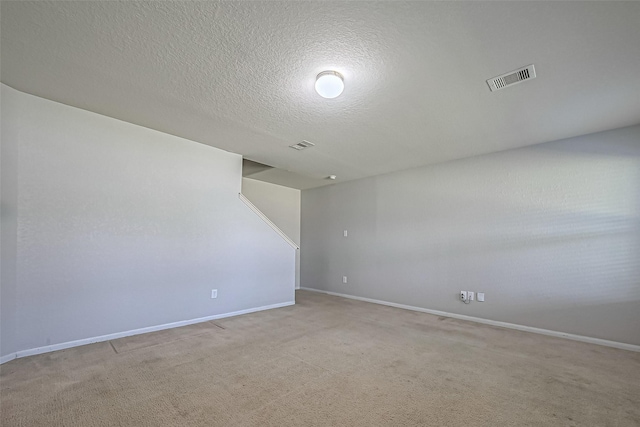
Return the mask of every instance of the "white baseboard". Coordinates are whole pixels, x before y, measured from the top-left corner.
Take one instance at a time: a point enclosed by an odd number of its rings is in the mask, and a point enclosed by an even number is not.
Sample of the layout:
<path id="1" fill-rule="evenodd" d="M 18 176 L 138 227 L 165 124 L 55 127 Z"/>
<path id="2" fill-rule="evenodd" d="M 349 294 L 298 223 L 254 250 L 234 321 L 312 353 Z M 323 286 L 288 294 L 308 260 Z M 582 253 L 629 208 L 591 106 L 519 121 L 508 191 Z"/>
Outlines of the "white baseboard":
<path id="1" fill-rule="evenodd" d="M 16 353 L 10 353 L 10 354 L 3 356 L 0 357 L 0 365 L 5 363 L 16 358 Z"/>
<path id="2" fill-rule="evenodd" d="M 241 315 L 266 310 L 284 307 L 294 305 L 295 301 L 286 302 L 253 308 L 227 313 L 186 320 L 148 327 L 105 335 L 77 340 L 19 351 L 0 357 L 0 365 L 14 359 L 65 349 L 130 336 L 168 329 L 219 319 Z"/>
<path id="3" fill-rule="evenodd" d="M 310 291 L 361 301 L 383 305 L 431 314 L 440 316 L 454 318 L 484 324 L 500 327 L 535 333 L 550 336 L 563 338 L 578 341 L 632 351 L 640 352 L 640 346 L 631 344 L 578 335 L 556 331 L 509 323 L 453 313 L 445 312 L 379 300 L 339 293 L 303 287 L 299 289 Z"/>

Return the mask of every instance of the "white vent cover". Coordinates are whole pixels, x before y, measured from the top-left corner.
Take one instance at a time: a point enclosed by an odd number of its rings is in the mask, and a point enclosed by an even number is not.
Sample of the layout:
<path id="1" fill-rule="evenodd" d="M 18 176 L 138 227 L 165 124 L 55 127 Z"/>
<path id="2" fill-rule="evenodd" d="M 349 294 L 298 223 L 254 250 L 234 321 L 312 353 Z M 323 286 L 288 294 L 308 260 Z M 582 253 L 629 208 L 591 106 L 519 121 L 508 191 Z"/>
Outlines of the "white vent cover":
<path id="1" fill-rule="evenodd" d="M 316 144 L 314 144 L 305 140 L 303 140 L 302 142 L 289 146 L 297 150 L 301 150 L 312 147 Z"/>
<path id="2" fill-rule="evenodd" d="M 532 79 L 536 77 L 535 69 L 533 64 L 524 67 L 519 69 L 487 80 L 487 84 L 489 85 L 491 92 L 495 91 Z"/>

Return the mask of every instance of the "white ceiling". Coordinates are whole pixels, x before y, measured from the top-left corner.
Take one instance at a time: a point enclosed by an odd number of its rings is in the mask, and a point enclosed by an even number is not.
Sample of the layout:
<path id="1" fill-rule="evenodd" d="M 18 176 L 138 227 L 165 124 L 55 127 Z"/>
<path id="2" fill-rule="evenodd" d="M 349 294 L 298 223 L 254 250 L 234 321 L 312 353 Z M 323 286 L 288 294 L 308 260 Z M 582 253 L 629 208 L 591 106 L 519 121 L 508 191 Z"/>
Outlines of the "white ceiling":
<path id="1" fill-rule="evenodd" d="M 252 176 L 296 188 L 307 188 L 640 123 L 640 3 L 636 2 L 248 2 L 1 2 L 1 81 L 19 90 L 241 154 L 246 158 L 275 167 Z M 491 94 L 484 80 L 533 62 L 538 78 Z M 335 100 L 322 99 L 313 90 L 316 74 L 329 68 L 345 75 L 345 92 Z M 299 152 L 287 147 L 304 139 L 317 145 Z M 331 174 L 339 176 L 335 182 L 324 179 Z"/>

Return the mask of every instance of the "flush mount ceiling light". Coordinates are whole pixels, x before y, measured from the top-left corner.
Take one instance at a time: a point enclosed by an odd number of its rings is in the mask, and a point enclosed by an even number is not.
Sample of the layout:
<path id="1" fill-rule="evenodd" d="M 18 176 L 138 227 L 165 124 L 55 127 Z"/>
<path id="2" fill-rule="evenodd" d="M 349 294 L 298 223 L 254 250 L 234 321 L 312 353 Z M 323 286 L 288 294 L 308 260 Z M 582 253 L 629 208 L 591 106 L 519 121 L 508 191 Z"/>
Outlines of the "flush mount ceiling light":
<path id="1" fill-rule="evenodd" d="M 344 91 L 344 85 L 343 76 L 339 73 L 335 71 L 324 71 L 317 75 L 315 86 L 315 89 L 320 96 L 330 99 L 338 97 Z"/>

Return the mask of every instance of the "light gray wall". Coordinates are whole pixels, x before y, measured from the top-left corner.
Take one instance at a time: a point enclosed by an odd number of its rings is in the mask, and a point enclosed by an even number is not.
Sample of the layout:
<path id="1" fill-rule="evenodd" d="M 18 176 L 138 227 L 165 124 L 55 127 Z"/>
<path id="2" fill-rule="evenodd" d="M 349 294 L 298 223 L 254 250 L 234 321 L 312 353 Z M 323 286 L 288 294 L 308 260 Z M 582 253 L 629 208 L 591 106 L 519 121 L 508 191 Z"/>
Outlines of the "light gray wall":
<path id="1" fill-rule="evenodd" d="M 13 330 L 5 334 L 3 301 L 3 354 L 48 345 L 184 320 L 294 301 L 295 251 L 238 198 L 241 185 L 241 157 L 221 150 L 18 92 L 2 85 L 2 142 L 18 146 L 17 170 L 13 163 L 6 174 L 17 176 L 17 215 L 15 312 L 9 311 Z M 3 277 L 2 293 L 12 294 L 13 285 Z M 218 289 L 218 299 L 210 299 L 210 289 Z"/>
<path id="2" fill-rule="evenodd" d="M 300 247 L 300 226 L 301 204 L 301 191 L 299 190 L 249 178 L 243 178 L 242 183 L 242 193 L 291 239 Z M 296 290 L 300 285 L 300 253 L 296 250 Z"/>
<path id="3" fill-rule="evenodd" d="M 632 344 L 640 344 L 640 130 L 640 125 L 601 133 L 349 182 L 302 192 L 301 286 L 312 288 Z M 456 299 L 460 290 L 486 292 L 486 302 L 466 305 Z M 348 284 L 342 284 L 342 275 L 348 276 Z M 348 229 L 348 238 L 343 237 L 343 229 Z"/>
<path id="4" fill-rule="evenodd" d="M 17 197 L 18 137 L 19 128 L 4 124 L 10 122 L 14 122 L 18 120 L 17 116 L 19 109 L 19 99 L 5 99 L 3 91 L 0 106 L 2 124 L 0 128 L 0 285 L 0 356 L 16 352 L 15 332 L 16 298 L 17 229 Z"/>

